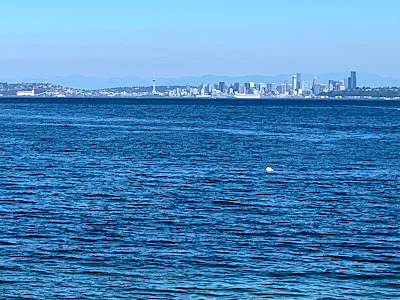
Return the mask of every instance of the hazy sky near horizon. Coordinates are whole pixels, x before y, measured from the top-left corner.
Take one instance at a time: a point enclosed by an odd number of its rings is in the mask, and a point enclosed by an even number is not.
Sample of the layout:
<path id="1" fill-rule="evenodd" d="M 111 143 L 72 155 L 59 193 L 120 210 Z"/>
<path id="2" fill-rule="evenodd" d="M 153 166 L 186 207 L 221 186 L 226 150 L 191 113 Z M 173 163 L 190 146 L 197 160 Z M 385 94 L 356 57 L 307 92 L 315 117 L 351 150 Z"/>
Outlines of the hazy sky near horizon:
<path id="1" fill-rule="evenodd" d="M 208 74 L 229 75 L 247 75 L 251 74 L 270 75 L 299 72 L 315 74 L 355 70 L 400 78 L 400 61 L 397 56 L 400 43 L 400 0 L 339 0 L 331 1 L 317 0 L 289 1 L 255 0 L 246 2 L 237 0 L 205 0 L 199 1 L 169 0 L 138 1 L 134 0 L 21 0 L 2 2 L 0 25 L 0 78 L 40 78 L 75 75 L 106 77 L 123 76 L 162 77 L 176 77 Z"/>

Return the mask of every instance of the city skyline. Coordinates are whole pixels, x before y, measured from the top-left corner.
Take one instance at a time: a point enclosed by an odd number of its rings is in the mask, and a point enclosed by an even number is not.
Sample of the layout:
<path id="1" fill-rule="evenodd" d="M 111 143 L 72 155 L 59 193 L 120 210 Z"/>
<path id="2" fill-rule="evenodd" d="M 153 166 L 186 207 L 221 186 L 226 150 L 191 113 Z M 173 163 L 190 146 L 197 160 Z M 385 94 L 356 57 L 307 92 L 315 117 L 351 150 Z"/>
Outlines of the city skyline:
<path id="1" fill-rule="evenodd" d="M 123 87 L 96 89 L 80 89 L 48 83 L 18 83 L 16 84 L 0 82 L 0 97 L 49 97 L 53 98 L 66 97 L 113 98 L 151 98 L 155 97 L 208 98 L 264 99 L 271 98 L 302 98 L 306 99 L 343 98 L 379 98 L 396 99 L 400 98 L 400 87 L 388 87 L 384 88 L 364 87 L 358 87 L 357 82 L 357 71 L 351 71 L 350 76 L 342 80 L 331 79 L 326 83 L 319 80 L 317 76 L 313 76 L 312 80 L 304 79 L 302 73 L 297 73 L 276 83 L 269 81 L 234 81 L 227 82 L 223 81 L 211 83 L 204 82 L 198 85 L 184 84 L 158 86 L 155 77 L 151 81 L 151 85 L 137 86 L 132 85 Z"/>
<path id="2" fill-rule="evenodd" d="M 315 0 L 303 1 L 300 6 L 294 1 L 288 1 L 283 10 L 281 2 L 256 0 L 247 6 L 239 1 L 209 1 L 193 2 L 156 0 L 148 4 L 129 0 L 103 1 L 79 1 L 73 0 L 66 2 L 43 0 L 33 1 L 23 1 L 3 3 L 4 15 L 0 21 L 0 79 L 5 80 L 18 80 L 22 78 L 53 78 L 59 76 L 79 76 L 109 78 L 122 76 L 167 77 L 201 76 L 205 74 L 224 74 L 228 76 L 238 76 L 242 74 L 287 74 L 297 70 L 316 74 L 357 70 L 361 73 L 371 73 L 400 79 L 400 63 L 397 58 L 397 49 L 400 44 L 399 34 L 400 22 L 397 15 L 400 5 L 398 1 L 388 0 L 378 4 L 371 1 L 338 1 L 335 6 Z"/>
<path id="3" fill-rule="evenodd" d="M 217 83 L 223 81 L 229 83 L 242 82 L 240 83 L 251 82 L 260 82 L 279 83 L 289 79 L 292 80 L 292 75 L 298 75 L 299 72 L 293 72 L 289 74 L 269 75 L 251 75 L 231 76 L 215 75 L 191 76 L 171 78 L 159 77 L 137 77 L 133 76 L 119 77 L 104 79 L 97 77 L 73 76 L 45 78 L 28 78 L 9 80 L 0 77 L 0 82 L 6 82 L 11 84 L 16 83 L 49 83 L 81 89 L 93 90 L 111 88 L 115 88 L 127 86 L 148 86 L 152 85 L 152 80 L 156 79 L 158 84 L 165 86 L 182 86 L 189 84 L 193 86 L 200 85 L 204 83 Z M 400 80 L 393 78 L 379 76 L 374 74 L 363 73 L 357 72 L 357 86 L 364 87 L 389 87 L 400 86 Z M 320 74 L 309 74 L 300 72 L 300 76 L 303 80 L 312 82 L 316 75 L 321 83 L 329 84 L 329 80 L 333 80 L 337 81 L 344 80 L 344 86 L 350 86 L 348 80 L 351 73 L 347 72 Z"/>

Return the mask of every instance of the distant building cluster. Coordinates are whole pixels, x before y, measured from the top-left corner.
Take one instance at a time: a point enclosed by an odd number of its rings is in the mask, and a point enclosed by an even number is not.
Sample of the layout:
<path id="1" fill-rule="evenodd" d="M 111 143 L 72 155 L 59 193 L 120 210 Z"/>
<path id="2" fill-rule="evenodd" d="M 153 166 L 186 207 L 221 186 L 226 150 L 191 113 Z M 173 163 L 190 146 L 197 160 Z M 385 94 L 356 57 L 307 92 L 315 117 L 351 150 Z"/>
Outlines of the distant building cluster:
<path id="1" fill-rule="evenodd" d="M 352 91 L 358 91 L 357 86 L 357 74 L 353 70 L 347 80 L 330 80 L 327 84 L 319 83 L 318 78 L 314 77 L 312 81 L 302 80 L 302 74 L 298 73 L 291 78 L 278 84 L 274 83 L 262 83 L 250 82 L 242 83 L 238 82 L 230 83 L 223 82 L 202 84 L 199 86 L 161 86 L 157 87 L 156 82 L 154 78 L 151 86 L 145 87 L 141 86 L 131 87 L 112 88 L 96 90 L 88 90 L 71 88 L 47 83 L 26 83 L 14 84 L 0 83 L 0 97 L 99 97 L 119 97 L 123 98 L 132 97 L 185 97 L 208 98 L 236 98 L 240 99 L 253 98 L 290 98 L 294 97 L 301 98 L 321 98 L 334 95 L 335 97 L 347 93 L 346 96 L 352 96 Z"/>
<path id="2" fill-rule="evenodd" d="M 346 80 L 329 80 L 328 85 L 319 83 L 317 77 L 313 78 L 312 82 L 302 80 L 302 74 L 298 73 L 291 78 L 291 80 L 286 80 L 280 84 L 272 83 L 257 83 L 253 82 L 241 83 L 237 82 L 229 84 L 222 82 L 211 84 L 203 84 L 199 87 L 192 87 L 188 85 L 184 88 L 179 87 L 169 90 L 161 95 L 172 97 L 224 97 L 247 98 L 278 97 L 316 97 L 322 93 L 326 93 L 336 91 L 341 91 L 357 89 L 356 72 L 351 72 L 351 77 L 349 77 L 347 87 L 345 84 Z M 155 93 L 155 86 L 153 86 L 153 93 Z"/>

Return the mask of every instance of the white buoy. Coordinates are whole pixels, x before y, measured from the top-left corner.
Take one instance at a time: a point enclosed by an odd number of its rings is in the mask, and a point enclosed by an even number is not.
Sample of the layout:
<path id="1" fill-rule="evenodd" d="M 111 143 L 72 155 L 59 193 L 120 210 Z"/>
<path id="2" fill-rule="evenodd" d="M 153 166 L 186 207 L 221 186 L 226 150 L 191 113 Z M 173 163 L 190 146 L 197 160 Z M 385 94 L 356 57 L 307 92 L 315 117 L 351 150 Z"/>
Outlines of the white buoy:
<path id="1" fill-rule="evenodd" d="M 274 169 L 270 167 L 267 167 L 266 170 L 268 173 L 273 173 L 274 171 Z"/>

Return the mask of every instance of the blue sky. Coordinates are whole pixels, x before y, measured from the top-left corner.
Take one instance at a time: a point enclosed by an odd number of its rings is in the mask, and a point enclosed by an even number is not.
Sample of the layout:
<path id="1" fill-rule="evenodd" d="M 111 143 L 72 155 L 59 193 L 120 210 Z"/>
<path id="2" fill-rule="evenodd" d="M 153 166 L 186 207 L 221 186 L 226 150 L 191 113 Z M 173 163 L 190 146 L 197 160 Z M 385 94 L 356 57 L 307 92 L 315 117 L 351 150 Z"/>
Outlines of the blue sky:
<path id="1" fill-rule="evenodd" d="M 150 76 L 173 77 L 208 74 L 229 75 L 247 75 L 251 74 L 272 75 L 297 72 L 314 73 L 342 72 L 354 69 L 360 71 L 395 77 L 400 77 L 400 62 L 397 49 L 400 45 L 400 0 L 383 0 L 379 1 L 343 0 L 327 1 L 321 0 L 285 1 L 259 0 L 249 1 L 205 0 L 201 1 L 165 0 L 142 1 L 130 0 L 34 0 L 2 1 L 0 27 L 0 78 L 27 78 L 77 75 L 105 77 L 122 76 Z"/>

